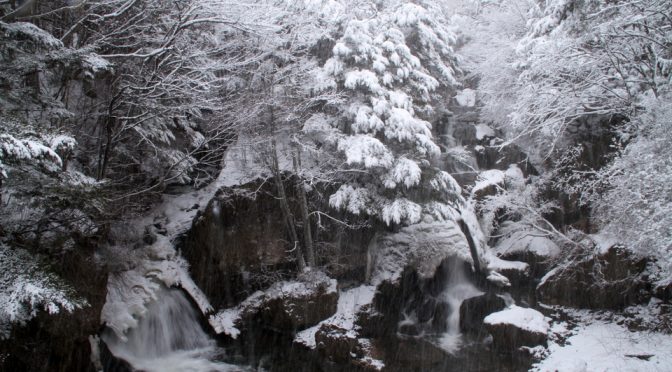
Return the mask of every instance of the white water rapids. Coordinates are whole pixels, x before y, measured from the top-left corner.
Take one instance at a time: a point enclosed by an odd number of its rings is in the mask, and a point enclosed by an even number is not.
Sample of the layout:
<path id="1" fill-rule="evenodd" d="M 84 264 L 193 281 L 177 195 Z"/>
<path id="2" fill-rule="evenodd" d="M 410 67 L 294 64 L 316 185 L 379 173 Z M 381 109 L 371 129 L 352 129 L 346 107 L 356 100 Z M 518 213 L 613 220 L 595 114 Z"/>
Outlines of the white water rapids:
<path id="1" fill-rule="evenodd" d="M 178 289 L 165 289 L 157 292 L 157 299 L 147 305 L 146 315 L 139 321 L 138 326 L 127 333 L 125 341 L 116 336 L 113 332 L 105 332 L 102 337 L 104 341 L 115 356 L 128 362 L 137 370 L 149 372 L 161 372 L 182 371 L 186 372 L 237 371 L 242 369 L 230 365 L 213 361 L 222 351 L 210 337 L 204 331 L 198 319 L 198 314 L 183 292 Z"/>

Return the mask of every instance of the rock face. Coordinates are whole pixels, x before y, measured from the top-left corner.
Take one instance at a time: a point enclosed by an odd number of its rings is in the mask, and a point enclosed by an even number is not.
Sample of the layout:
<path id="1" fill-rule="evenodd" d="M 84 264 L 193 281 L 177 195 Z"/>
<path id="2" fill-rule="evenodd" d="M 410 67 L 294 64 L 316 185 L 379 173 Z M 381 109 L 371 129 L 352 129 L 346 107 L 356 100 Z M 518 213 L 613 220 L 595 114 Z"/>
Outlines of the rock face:
<path id="1" fill-rule="evenodd" d="M 276 197 L 277 191 L 273 182 L 257 180 L 244 185 L 222 188 L 201 215 L 197 216 L 190 231 L 182 240 L 180 246 L 182 254 L 190 264 L 190 271 L 193 279 L 215 308 L 233 307 L 251 294 L 291 275 L 296 269 L 288 235 L 279 203 Z M 366 272 L 366 249 L 373 234 L 372 229 L 347 230 L 326 218 L 321 221 L 322 229 L 313 229 L 314 243 L 319 251 L 318 264 L 324 264 L 329 275 L 340 280 L 364 281 Z M 295 216 L 300 216 L 293 179 L 284 183 L 290 207 Z M 303 231 L 299 228 L 299 239 Z M 337 219 L 342 217 L 335 213 Z"/>
<path id="2" fill-rule="evenodd" d="M 534 346 L 546 344 L 549 327 L 549 320 L 544 315 L 537 311 L 532 309 L 519 307 L 514 305 L 502 311 L 490 314 L 484 319 L 484 323 L 487 330 L 493 337 L 493 344 L 496 349 L 502 352 L 512 353 L 522 346 Z"/>
<path id="3" fill-rule="evenodd" d="M 280 274 L 283 264 L 288 265 L 290 260 L 284 224 L 278 202 L 274 199 L 271 183 L 263 184 L 259 181 L 243 189 L 223 188 L 210 203 L 204 213 L 195 220 L 182 245 L 182 254 L 189 262 L 193 279 L 208 297 L 215 308 L 231 306 L 244 298 L 245 289 L 254 291 L 257 283 L 261 286 L 279 278 L 269 276 L 265 278 L 264 273 L 275 272 Z M 260 190 L 254 193 L 255 188 Z"/>
<path id="4" fill-rule="evenodd" d="M 506 307 L 506 303 L 504 299 L 497 295 L 491 292 L 464 300 L 460 307 L 460 329 L 462 332 L 479 333 L 483 331 L 483 321 L 485 317 L 492 313 L 502 310 Z"/>
<path id="5" fill-rule="evenodd" d="M 557 268 L 548 273 L 542 280 L 537 289 L 537 296 L 541 302 L 549 304 L 596 309 L 618 309 L 631 305 L 644 302 L 648 296 L 648 287 L 644 273 L 647 263 L 645 259 L 635 257 L 624 248 L 619 246 L 613 246 L 604 252 L 591 257 L 565 268 Z"/>

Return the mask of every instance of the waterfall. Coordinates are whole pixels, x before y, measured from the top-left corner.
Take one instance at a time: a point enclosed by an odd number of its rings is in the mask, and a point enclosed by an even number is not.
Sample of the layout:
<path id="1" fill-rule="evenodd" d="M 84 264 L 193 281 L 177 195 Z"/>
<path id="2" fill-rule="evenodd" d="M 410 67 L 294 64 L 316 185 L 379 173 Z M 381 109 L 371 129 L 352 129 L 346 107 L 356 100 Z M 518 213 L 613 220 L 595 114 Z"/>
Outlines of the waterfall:
<path id="1" fill-rule="evenodd" d="M 469 280 L 466 275 L 464 269 L 464 263 L 460 260 L 452 260 L 449 269 L 449 274 L 445 291 L 442 294 L 443 298 L 449 305 L 451 310 L 448 317 L 446 333 L 440 338 L 440 345 L 446 350 L 452 353 L 458 350 L 461 344 L 461 337 L 459 324 L 460 320 L 460 306 L 464 300 L 482 294 Z"/>
<path id="2" fill-rule="evenodd" d="M 199 315 L 182 290 L 174 289 L 161 289 L 157 294 L 156 299 L 147 305 L 147 311 L 144 317 L 140 319 L 137 327 L 130 330 L 126 335 L 126 340 L 122 340 L 109 329 L 101 337 L 115 356 L 128 362 L 137 370 L 149 372 L 169 371 L 191 371 L 195 372 L 226 371 L 237 371 L 241 369 L 222 363 L 212 361 L 223 353 L 222 351 L 203 329 L 199 321 Z"/>

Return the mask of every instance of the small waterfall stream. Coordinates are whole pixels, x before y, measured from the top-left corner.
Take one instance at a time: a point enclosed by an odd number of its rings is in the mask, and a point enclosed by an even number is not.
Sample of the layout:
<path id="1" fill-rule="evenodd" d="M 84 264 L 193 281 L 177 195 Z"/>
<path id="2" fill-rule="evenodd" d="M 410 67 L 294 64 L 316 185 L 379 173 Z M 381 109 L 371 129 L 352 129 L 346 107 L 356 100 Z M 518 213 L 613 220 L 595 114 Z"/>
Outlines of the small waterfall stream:
<path id="1" fill-rule="evenodd" d="M 482 294 L 469 280 L 465 274 L 463 262 L 459 260 L 453 260 L 450 265 L 449 271 L 449 275 L 446 288 L 442 295 L 444 300 L 449 304 L 451 311 L 447 323 L 447 332 L 441 337 L 439 341 L 442 348 L 452 353 L 456 352 L 460 347 L 462 342 L 460 330 L 460 306 L 464 300 Z"/>
<path id="2" fill-rule="evenodd" d="M 242 369 L 230 365 L 212 361 L 222 354 L 222 349 L 218 348 L 214 340 L 203 330 L 198 318 L 198 314 L 182 290 L 172 288 L 159 291 L 156 300 L 147 305 L 147 313 L 139 322 L 138 326 L 127 333 L 126 340 L 122 340 L 110 331 L 103 333 L 102 337 L 104 341 L 115 356 L 128 362 L 137 370 L 149 372 L 192 371 L 196 372 L 225 371 L 238 371 Z"/>

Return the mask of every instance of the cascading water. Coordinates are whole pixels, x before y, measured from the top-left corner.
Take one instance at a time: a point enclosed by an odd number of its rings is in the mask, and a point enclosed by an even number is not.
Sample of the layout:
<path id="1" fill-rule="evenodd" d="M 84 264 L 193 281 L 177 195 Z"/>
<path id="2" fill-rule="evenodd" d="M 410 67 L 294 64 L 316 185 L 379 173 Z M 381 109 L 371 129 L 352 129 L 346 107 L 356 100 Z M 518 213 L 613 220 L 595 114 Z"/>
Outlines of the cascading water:
<path id="1" fill-rule="evenodd" d="M 483 294 L 469 280 L 465 274 L 463 261 L 457 260 L 453 260 L 450 264 L 449 271 L 449 275 L 446 288 L 442 295 L 444 300 L 450 307 L 451 311 L 448 317 L 446 333 L 441 337 L 439 341 L 442 348 L 452 353 L 456 352 L 459 348 L 462 342 L 459 323 L 460 321 L 460 307 L 463 301 L 469 298 Z"/>
<path id="2" fill-rule="evenodd" d="M 134 369 L 148 372 L 191 371 L 207 372 L 212 371 L 240 371 L 241 369 L 230 365 L 212 361 L 222 354 L 222 349 L 217 347 L 215 341 L 206 334 L 199 323 L 198 314 L 183 292 L 178 289 L 164 289 L 157 293 L 157 299 L 147 305 L 147 313 L 139 322 L 137 327 L 129 331 L 126 335 L 126 340 L 122 340 L 109 330 L 103 333 L 102 338 L 115 356 L 130 363 Z"/>

